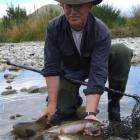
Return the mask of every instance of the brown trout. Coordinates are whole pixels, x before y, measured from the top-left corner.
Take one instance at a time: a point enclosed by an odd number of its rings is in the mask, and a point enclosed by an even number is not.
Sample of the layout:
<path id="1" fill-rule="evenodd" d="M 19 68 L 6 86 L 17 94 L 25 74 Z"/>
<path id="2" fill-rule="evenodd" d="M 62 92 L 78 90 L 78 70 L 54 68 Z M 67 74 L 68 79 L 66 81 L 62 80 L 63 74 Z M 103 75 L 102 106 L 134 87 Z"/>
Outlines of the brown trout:
<path id="1" fill-rule="evenodd" d="M 50 128 L 47 130 L 45 131 L 48 133 L 63 134 L 75 134 L 79 132 L 81 132 L 85 129 L 87 129 L 93 132 L 97 130 L 101 127 L 102 124 L 100 122 L 92 120 L 77 120 L 79 121 L 75 121 L 63 124 L 58 126 L 54 126 Z"/>

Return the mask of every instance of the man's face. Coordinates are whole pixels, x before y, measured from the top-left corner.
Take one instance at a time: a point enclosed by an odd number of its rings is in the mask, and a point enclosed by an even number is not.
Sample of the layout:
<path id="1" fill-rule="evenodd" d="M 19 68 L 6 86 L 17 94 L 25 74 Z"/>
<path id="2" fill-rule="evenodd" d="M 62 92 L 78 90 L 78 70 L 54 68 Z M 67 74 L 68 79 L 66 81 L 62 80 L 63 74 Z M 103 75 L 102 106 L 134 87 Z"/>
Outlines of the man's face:
<path id="1" fill-rule="evenodd" d="M 66 18 L 68 21 L 70 25 L 73 29 L 79 31 L 77 30 L 82 30 L 84 27 L 86 23 L 89 12 L 92 6 L 92 3 L 87 3 L 83 4 L 73 5 L 65 4 L 63 5 L 64 13 L 66 17 Z"/>

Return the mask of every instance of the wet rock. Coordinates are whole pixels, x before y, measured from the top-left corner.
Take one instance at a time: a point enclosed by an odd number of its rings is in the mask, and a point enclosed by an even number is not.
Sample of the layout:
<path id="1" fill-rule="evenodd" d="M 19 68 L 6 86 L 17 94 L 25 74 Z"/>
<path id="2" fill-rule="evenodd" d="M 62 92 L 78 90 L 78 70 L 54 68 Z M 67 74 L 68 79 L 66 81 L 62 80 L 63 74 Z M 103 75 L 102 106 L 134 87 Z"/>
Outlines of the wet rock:
<path id="1" fill-rule="evenodd" d="M 39 93 L 39 87 L 37 86 L 33 86 L 28 89 L 28 93 Z"/>
<path id="2" fill-rule="evenodd" d="M 44 87 L 40 87 L 39 89 L 39 93 L 46 93 L 47 91 L 47 87 L 45 85 Z"/>
<path id="3" fill-rule="evenodd" d="M 36 54 L 32 53 L 28 55 L 33 56 Z"/>
<path id="4" fill-rule="evenodd" d="M 15 117 L 22 117 L 22 115 L 20 114 L 16 114 Z"/>
<path id="5" fill-rule="evenodd" d="M 10 119 L 13 120 L 22 116 L 21 114 L 17 114 L 16 115 L 12 115 L 11 114 Z"/>
<path id="6" fill-rule="evenodd" d="M 12 120 L 14 120 L 16 117 L 13 115 L 11 115 L 10 118 Z"/>
<path id="7" fill-rule="evenodd" d="M 13 89 L 14 90 L 10 89 L 12 90 L 8 90 L 1 93 L 1 95 L 7 95 L 16 94 L 17 92 L 17 90 Z"/>
<path id="8" fill-rule="evenodd" d="M 29 90 L 27 88 L 23 88 L 19 91 L 22 92 L 27 92 Z"/>
<path id="9" fill-rule="evenodd" d="M 12 86 L 7 86 L 9 87 L 4 88 L 9 90 L 12 89 Z"/>
<path id="10" fill-rule="evenodd" d="M 4 74 L 4 77 L 6 80 L 10 80 L 15 78 L 16 76 L 16 75 L 9 73 L 8 74 Z"/>

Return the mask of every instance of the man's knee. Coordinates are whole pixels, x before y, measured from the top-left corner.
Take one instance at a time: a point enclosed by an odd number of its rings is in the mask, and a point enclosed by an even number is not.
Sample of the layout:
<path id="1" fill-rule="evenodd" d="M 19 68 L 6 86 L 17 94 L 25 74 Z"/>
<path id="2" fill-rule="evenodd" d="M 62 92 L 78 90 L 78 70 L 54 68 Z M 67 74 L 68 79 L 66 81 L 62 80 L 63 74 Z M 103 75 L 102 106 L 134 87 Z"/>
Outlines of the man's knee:
<path id="1" fill-rule="evenodd" d="M 131 60 L 133 55 L 133 51 L 129 48 L 123 44 L 115 44 L 113 45 L 112 45 L 110 57 L 109 62 L 109 78 L 120 80 L 126 80 L 128 78 L 128 74 L 131 66 Z"/>
<path id="2" fill-rule="evenodd" d="M 112 44 L 111 49 L 111 55 L 116 57 L 121 58 L 119 56 L 123 57 L 123 58 L 127 56 L 127 59 L 131 59 L 133 55 L 133 50 L 129 48 L 124 44 L 120 43 L 116 43 L 118 44 Z"/>

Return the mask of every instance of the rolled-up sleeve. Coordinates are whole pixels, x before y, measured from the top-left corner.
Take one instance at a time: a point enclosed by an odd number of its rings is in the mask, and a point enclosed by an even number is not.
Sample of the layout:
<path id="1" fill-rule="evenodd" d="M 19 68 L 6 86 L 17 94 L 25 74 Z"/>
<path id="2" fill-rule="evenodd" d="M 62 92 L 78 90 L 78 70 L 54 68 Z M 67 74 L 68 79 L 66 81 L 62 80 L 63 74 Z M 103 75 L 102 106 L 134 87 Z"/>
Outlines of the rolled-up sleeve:
<path id="1" fill-rule="evenodd" d="M 102 94 L 104 91 L 105 84 L 107 80 L 108 70 L 108 62 L 110 50 L 111 45 L 111 41 L 110 34 L 108 34 L 108 36 L 100 41 L 101 42 L 96 43 L 96 45 L 93 51 L 91 59 L 90 68 L 88 84 L 87 89 L 84 90 L 85 95 L 96 94 Z"/>
<path id="2" fill-rule="evenodd" d="M 48 24 L 47 35 L 45 40 L 44 53 L 44 67 L 42 71 L 42 72 L 45 77 L 50 76 L 56 76 L 61 74 L 60 64 L 61 62 L 60 52 L 58 47 L 57 38 L 57 34 L 54 28 L 51 24 Z"/>

